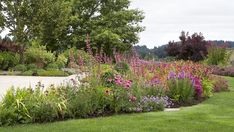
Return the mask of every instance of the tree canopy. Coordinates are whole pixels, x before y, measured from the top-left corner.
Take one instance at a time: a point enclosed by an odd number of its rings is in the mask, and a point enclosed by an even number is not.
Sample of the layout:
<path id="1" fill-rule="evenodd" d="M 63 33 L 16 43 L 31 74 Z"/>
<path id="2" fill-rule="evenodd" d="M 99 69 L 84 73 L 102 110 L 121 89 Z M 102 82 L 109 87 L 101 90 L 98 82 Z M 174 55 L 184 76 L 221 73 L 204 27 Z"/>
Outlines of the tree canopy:
<path id="1" fill-rule="evenodd" d="M 91 43 L 93 50 L 99 51 L 102 47 L 108 55 L 112 55 L 112 49 L 115 48 L 120 51 L 127 51 L 134 44 L 138 42 L 138 33 L 144 30 L 140 23 L 144 19 L 143 12 L 136 9 L 129 9 L 130 4 L 130 0 L 1 0 L 0 9 L 1 9 L 0 20 L 0 26 L 10 30 L 9 36 L 12 36 L 17 43 L 24 45 L 32 40 L 36 39 L 42 43 L 42 44 L 47 46 L 47 49 L 54 51 L 61 51 L 71 47 L 76 47 L 81 49 L 85 49 L 86 34 L 89 34 L 91 39 Z"/>

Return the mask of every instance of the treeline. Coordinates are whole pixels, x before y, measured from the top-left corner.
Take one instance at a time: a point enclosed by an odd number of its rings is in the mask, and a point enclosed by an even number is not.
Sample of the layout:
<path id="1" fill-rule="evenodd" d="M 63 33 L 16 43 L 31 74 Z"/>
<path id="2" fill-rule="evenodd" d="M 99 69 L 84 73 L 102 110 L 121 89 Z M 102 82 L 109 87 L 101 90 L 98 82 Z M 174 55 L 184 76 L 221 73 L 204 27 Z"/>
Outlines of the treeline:
<path id="1" fill-rule="evenodd" d="M 144 45 L 142 46 L 136 45 L 138 46 L 134 46 L 134 47 L 141 59 L 151 60 L 152 59 L 156 60 L 159 59 L 165 58 L 167 57 L 167 53 L 166 53 L 165 49 L 167 46 L 168 45 L 158 46 L 160 47 L 155 47 L 152 49 L 146 48 L 148 47 Z"/>
<path id="2" fill-rule="evenodd" d="M 155 60 L 160 59 L 164 59 L 170 57 L 170 56 L 179 57 L 179 59 L 189 59 L 185 57 L 192 57 L 199 60 L 204 57 L 201 56 L 200 53 L 201 49 L 206 49 L 203 47 L 210 43 L 211 44 L 221 45 L 225 45 L 229 48 L 234 48 L 234 41 L 212 40 L 214 41 L 205 41 L 203 36 L 195 33 L 196 34 L 191 35 L 191 37 L 184 34 L 183 33 L 180 37 L 181 41 L 177 42 L 169 42 L 169 44 L 164 45 L 156 47 L 155 47 L 152 49 L 146 48 L 148 47 L 144 45 L 142 46 L 138 46 L 140 45 L 134 46 L 139 56 L 143 59 L 150 60 L 154 59 Z M 178 44 L 182 44 L 182 42 L 184 46 L 182 47 L 178 47 Z M 206 54 L 208 53 L 204 52 L 204 56 L 206 56 Z M 179 54 L 180 51 L 185 51 L 180 53 Z M 192 43 L 195 42 L 197 43 Z M 196 54 L 197 53 L 198 53 L 200 54 Z M 192 55 L 194 56 L 189 56 Z"/>
<path id="3" fill-rule="evenodd" d="M 214 41 L 210 41 L 219 45 L 221 45 L 225 44 L 229 47 L 227 48 L 234 48 L 234 41 L 226 41 L 220 40 L 216 40 Z"/>
<path id="4" fill-rule="evenodd" d="M 144 28 L 138 24 L 144 19 L 143 12 L 136 9 L 129 9 L 130 4 L 130 0 L 1 0 L 0 5 L 0 33 L 5 29 L 9 30 L 9 34 L 6 35 L 23 48 L 31 46 L 31 42 L 37 40 L 41 45 L 46 46 L 47 50 L 58 52 L 62 52 L 67 49 L 73 47 L 80 49 L 86 49 L 86 43 L 87 35 L 89 36 L 92 49 L 96 52 L 102 50 L 108 55 L 113 54 L 112 49 L 114 48 L 119 51 L 125 51 L 130 49 L 132 45 L 138 43 L 138 33 L 144 30 Z"/>

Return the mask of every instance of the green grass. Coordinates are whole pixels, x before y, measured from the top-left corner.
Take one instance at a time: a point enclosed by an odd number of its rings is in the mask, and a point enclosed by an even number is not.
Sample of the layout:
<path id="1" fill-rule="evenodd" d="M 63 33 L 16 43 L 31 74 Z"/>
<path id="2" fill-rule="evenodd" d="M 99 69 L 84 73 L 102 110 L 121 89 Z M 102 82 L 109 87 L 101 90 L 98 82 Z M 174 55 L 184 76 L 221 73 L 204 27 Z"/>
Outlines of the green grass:
<path id="1" fill-rule="evenodd" d="M 159 131 L 165 131 L 169 132 L 174 131 L 183 132 L 229 132 L 234 131 L 234 78 L 227 78 L 230 83 L 231 92 L 225 92 L 216 94 L 212 97 L 204 102 L 198 105 L 190 107 L 184 107 L 181 111 L 175 112 L 156 112 L 137 114 L 119 115 L 108 117 L 89 119 L 82 119 L 65 121 L 45 124 L 18 125 L 17 126 L 0 128 L 0 132 L 52 132 L 56 131 L 67 132 L 98 131 L 111 132 L 130 132 L 128 131 L 137 132 L 150 131 L 154 132 Z"/>

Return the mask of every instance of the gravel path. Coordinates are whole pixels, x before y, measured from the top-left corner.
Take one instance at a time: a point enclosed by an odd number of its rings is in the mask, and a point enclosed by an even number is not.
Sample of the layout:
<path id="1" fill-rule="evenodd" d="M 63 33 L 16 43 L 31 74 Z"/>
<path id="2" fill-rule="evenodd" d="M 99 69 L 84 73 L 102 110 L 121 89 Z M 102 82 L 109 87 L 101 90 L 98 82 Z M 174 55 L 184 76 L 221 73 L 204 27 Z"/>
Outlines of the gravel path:
<path id="1" fill-rule="evenodd" d="M 65 84 L 71 80 L 72 79 L 78 80 L 78 78 L 81 78 L 85 76 L 81 74 L 78 75 L 73 75 L 66 77 L 43 77 L 25 76 L 0 76 L 0 97 L 1 97 L 5 94 L 7 90 L 13 86 L 16 87 L 24 88 L 25 87 L 30 87 L 30 86 L 34 89 L 38 82 L 42 82 L 40 83 L 44 84 L 45 88 L 53 84 L 56 86 L 63 84 Z"/>

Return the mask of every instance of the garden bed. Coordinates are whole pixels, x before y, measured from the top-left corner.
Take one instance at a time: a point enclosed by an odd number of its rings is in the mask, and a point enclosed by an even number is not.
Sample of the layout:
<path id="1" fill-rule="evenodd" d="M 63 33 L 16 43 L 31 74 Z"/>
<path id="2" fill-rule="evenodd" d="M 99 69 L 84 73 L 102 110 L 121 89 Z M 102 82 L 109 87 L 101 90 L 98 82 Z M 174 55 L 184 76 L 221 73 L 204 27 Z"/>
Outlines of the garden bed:
<path id="1" fill-rule="evenodd" d="M 35 123 L 50 122 L 75 118 L 90 118 L 102 116 L 108 116 L 114 114 L 134 113 L 156 111 L 162 111 L 166 108 L 178 108 L 182 106 L 189 106 L 197 104 L 212 96 L 215 88 L 219 88 L 218 81 L 213 82 L 213 78 L 210 78 L 211 75 L 208 67 L 197 63 L 187 62 L 179 61 L 181 62 L 163 63 L 157 64 L 145 61 L 130 59 L 130 62 L 116 62 L 116 64 L 105 64 L 97 63 L 90 68 L 89 75 L 79 81 L 83 84 L 79 85 L 76 79 L 70 79 L 70 84 L 59 86 L 51 85 L 48 89 L 40 82 L 35 88 L 27 87 L 24 89 L 9 89 L 3 99 L 0 106 L 0 117 L 1 125 L 11 125 L 21 123 Z M 125 60 L 116 58 L 116 60 Z"/>

